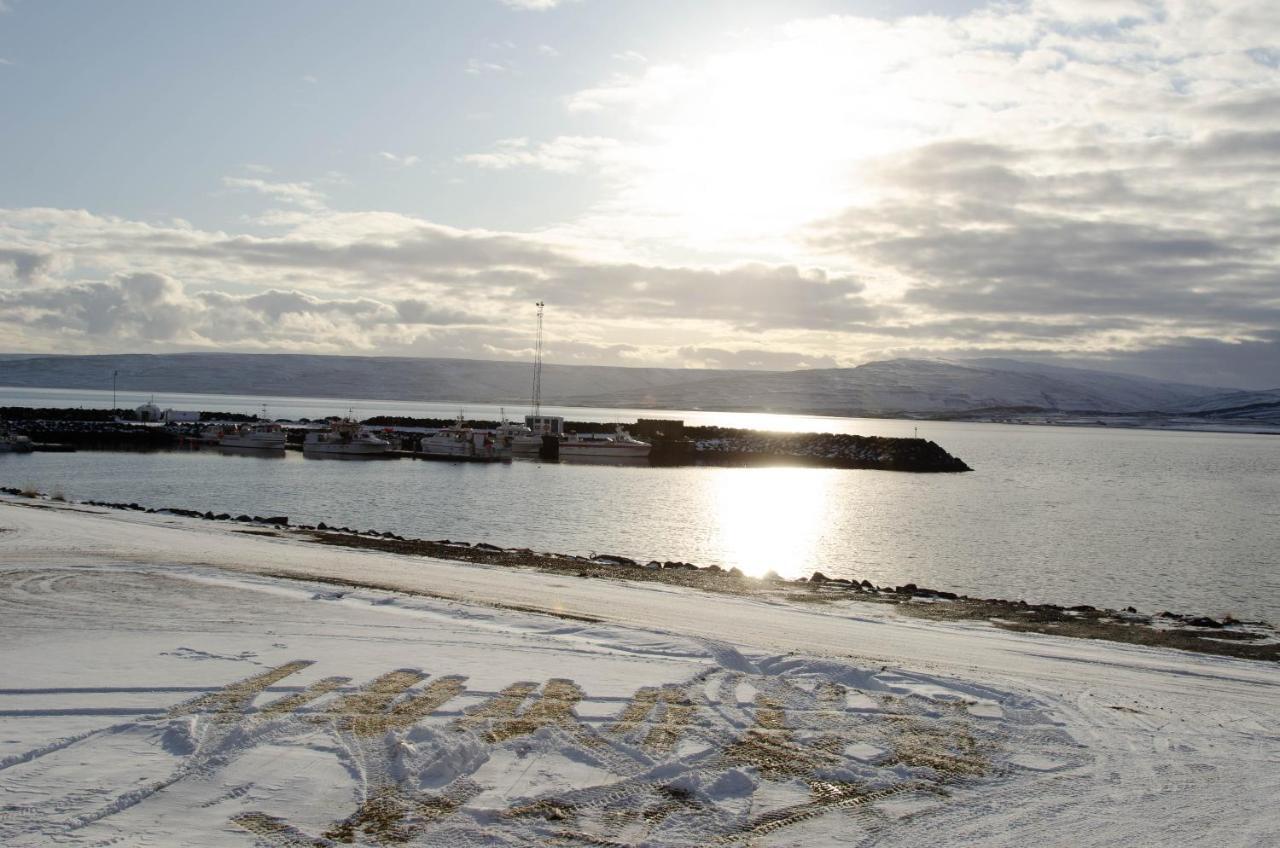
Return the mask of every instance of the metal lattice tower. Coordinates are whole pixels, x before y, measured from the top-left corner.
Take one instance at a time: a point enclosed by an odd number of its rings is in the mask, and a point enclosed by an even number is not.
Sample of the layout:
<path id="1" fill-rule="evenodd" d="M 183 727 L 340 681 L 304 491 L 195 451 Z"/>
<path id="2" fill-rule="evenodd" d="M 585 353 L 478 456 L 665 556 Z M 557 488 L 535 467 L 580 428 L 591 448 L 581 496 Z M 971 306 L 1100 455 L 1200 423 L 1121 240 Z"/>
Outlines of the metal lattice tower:
<path id="1" fill-rule="evenodd" d="M 532 414 L 536 416 L 540 415 L 541 395 L 541 380 L 543 349 L 543 319 L 544 303 L 540 301 L 536 303 L 537 309 L 537 324 L 532 391 Z"/>

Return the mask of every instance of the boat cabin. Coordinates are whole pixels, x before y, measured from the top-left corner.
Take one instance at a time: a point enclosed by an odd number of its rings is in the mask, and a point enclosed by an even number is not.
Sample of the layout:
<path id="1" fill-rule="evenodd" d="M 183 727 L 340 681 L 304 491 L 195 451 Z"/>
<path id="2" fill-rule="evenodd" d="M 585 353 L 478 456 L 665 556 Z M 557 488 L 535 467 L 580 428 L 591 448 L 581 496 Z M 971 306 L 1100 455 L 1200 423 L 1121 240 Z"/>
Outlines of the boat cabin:
<path id="1" fill-rule="evenodd" d="M 559 436 L 564 435 L 564 418 L 560 416 L 534 415 L 525 415 L 525 423 L 532 433 L 536 435 L 549 434 Z"/>

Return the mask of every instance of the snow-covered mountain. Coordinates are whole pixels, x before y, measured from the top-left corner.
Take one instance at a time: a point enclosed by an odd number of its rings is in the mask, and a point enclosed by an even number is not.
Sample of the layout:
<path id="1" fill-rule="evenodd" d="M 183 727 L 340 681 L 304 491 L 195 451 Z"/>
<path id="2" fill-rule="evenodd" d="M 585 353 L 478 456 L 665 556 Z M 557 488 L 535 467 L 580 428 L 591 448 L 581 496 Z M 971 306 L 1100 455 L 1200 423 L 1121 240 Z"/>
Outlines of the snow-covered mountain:
<path id="1" fill-rule="evenodd" d="M 762 411 L 839 415 L 925 414 L 944 417 L 1005 410 L 1111 414 L 1140 413 L 1184 414 L 1221 420 L 1280 420 L 1280 391 L 1247 391 L 1175 383 L 1134 376 L 1001 359 L 949 360 L 894 359 L 848 368 L 777 372 L 545 365 L 542 379 L 544 402 L 585 406 Z M 528 401 L 532 371 L 529 363 L 433 358 L 194 353 L 193 354 L 0 357 L 0 385 L 89 389 L 109 387 L 112 372 L 118 370 L 120 387 L 138 391 L 500 403 Z"/>
<path id="2" fill-rule="evenodd" d="M 186 353 L 153 355 L 42 356 L 8 359 L 0 357 L 0 385 L 76 389 L 110 389 L 113 371 L 119 371 L 119 388 L 137 392 L 173 392 L 418 401 L 455 401 L 479 403 L 529 402 L 532 373 L 531 363 L 438 358 L 216 353 Z M 693 372 L 683 369 L 545 365 L 542 374 L 543 400 L 551 404 L 594 392 L 644 393 L 662 386 L 689 381 Z M 746 377 L 756 372 L 732 371 L 715 373 Z"/>
<path id="3" fill-rule="evenodd" d="M 645 391 L 583 397 L 577 402 L 601 405 L 745 409 L 834 414 L 889 415 L 899 413 L 961 414 L 982 410 L 1016 409 L 1073 412 L 1178 412 L 1194 408 L 1212 409 L 1220 397 L 1239 393 L 1232 390 L 1165 382 L 1141 377 L 996 359 L 961 361 L 898 359 L 870 363 L 853 368 L 765 374 L 746 377 L 724 375 Z"/>

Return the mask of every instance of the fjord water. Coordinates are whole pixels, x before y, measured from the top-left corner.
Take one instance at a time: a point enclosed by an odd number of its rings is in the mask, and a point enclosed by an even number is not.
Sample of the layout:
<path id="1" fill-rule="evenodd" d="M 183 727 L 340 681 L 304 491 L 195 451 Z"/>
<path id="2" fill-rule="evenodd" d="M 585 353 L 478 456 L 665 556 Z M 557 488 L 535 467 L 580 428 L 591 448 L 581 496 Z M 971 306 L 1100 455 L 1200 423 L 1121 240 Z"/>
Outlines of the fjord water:
<path id="1" fill-rule="evenodd" d="M 736 426 L 903 436 L 918 431 L 972 465 L 973 473 L 929 475 L 874 471 L 785 468 L 641 468 L 516 462 L 505 467 L 407 461 L 345 462 L 199 452 L 0 455 L 0 483 L 62 492 L 74 499 L 130 500 L 149 505 L 289 516 L 294 522 L 338 524 L 433 539 L 444 538 L 579 554 L 616 553 L 639 559 L 676 559 L 796 578 L 814 571 L 891 585 L 908 582 L 970 594 L 1042 601 L 1280 619 L 1280 437 L 1256 435 L 686 412 L 642 411 L 639 415 Z M 269 398 L 272 415 L 329 414 L 353 408 L 357 414 L 454 415 L 459 405 Z M 254 411 L 262 400 L 205 396 L 182 407 Z M 632 420 L 634 411 L 563 409 L 577 420 Z M 0 404 L 51 405 L 8 389 L 0 391 Z M 468 416 L 496 417 L 499 410 L 470 404 Z"/>

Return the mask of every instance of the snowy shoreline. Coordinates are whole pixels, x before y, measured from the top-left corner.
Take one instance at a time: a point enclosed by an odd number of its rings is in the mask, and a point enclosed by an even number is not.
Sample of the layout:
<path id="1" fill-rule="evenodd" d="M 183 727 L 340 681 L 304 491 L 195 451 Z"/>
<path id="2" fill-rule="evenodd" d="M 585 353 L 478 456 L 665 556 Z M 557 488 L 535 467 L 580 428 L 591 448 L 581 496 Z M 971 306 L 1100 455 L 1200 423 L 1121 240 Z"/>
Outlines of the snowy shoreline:
<path id="1" fill-rule="evenodd" d="M 1242 621 L 1228 616 L 1219 620 L 1204 614 L 1172 612 L 1145 613 L 1130 605 L 1122 609 L 968 595 L 916 585 L 877 586 L 866 580 L 831 578 L 817 571 L 807 578 L 788 580 L 770 572 L 762 578 L 750 578 L 735 568 L 726 570 L 714 565 L 700 567 L 686 561 L 638 561 L 619 555 L 601 554 L 591 557 L 462 541 L 409 538 L 387 531 L 359 530 L 343 526 L 292 524 L 287 516 L 232 515 L 177 507 L 147 507 L 134 502 L 108 502 L 89 500 L 73 503 L 137 514 L 178 516 L 191 519 L 245 525 L 321 544 L 508 567 L 535 568 L 577 576 L 663 583 L 728 595 L 760 594 L 821 603 L 851 601 L 893 605 L 904 613 L 926 619 L 981 621 L 1010 630 L 1165 647 L 1265 661 L 1280 661 L 1280 632 L 1267 621 Z M 0 486 L 0 497 L 17 497 L 44 503 L 60 503 L 56 498 L 29 490 Z"/>
<path id="2" fill-rule="evenodd" d="M 771 845 L 1167 845 L 1171 840 L 1250 846 L 1277 842 L 1280 741 L 1272 721 L 1280 682 L 1277 665 L 1145 647 L 1004 631 L 966 621 L 922 621 L 885 604 L 851 604 L 835 609 L 753 595 L 716 597 L 678 585 L 577 579 L 561 574 L 307 543 L 228 523 L 5 498 L 0 501 L 0 641 L 6 660 L 0 671 L 0 842 L 17 846 L 120 841 L 202 845 L 457 844 Z M 344 580 L 386 588 L 337 587 Z"/>

